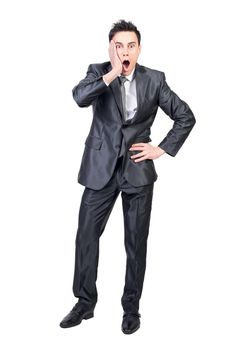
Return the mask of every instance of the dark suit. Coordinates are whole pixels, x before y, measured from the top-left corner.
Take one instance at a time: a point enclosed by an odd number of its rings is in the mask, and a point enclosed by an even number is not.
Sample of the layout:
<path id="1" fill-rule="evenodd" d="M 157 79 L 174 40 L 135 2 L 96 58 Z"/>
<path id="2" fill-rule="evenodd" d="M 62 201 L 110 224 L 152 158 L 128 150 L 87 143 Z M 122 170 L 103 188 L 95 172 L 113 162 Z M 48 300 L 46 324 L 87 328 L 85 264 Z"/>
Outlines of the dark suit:
<path id="1" fill-rule="evenodd" d="M 165 80 L 165 73 L 136 64 L 135 74 L 137 95 L 137 112 L 131 120 L 124 121 L 121 94 L 118 77 L 108 87 L 104 82 L 102 76 L 112 69 L 109 61 L 102 64 L 94 64 L 89 66 L 87 75 L 73 90 L 73 96 L 79 107 L 87 107 L 92 105 L 93 113 L 93 119 L 89 134 L 85 142 L 85 147 L 78 176 L 78 182 L 85 186 L 80 208 L 78 228 L 76 242 L 76 256 L 73 289 L 75 296 L 95 306 L 97 299 L 96 285 L 99 241 L 118 194 L 122 192 L 125 233 L 125 244 L 127 256 L 126 278 L 122 304 L 125 311 L 138 312 L 139 302 L 142 290 L 145 269 L 146 253 L 146 244 L 148 235 L 154 182 L 157 178 L 153 160 L 146 160 L 136 163 L 129 157 L 134 153 L 128 150 L 133 143 L 144 142 L 151 142 L 150 131 L 159 106 L 174 122 L 173 126 L 159 146 L 169 154 L 174 157 L 189 134 L 195 123 L 194 115 L 187 104 L 183 101 L 170 89 Z"/>

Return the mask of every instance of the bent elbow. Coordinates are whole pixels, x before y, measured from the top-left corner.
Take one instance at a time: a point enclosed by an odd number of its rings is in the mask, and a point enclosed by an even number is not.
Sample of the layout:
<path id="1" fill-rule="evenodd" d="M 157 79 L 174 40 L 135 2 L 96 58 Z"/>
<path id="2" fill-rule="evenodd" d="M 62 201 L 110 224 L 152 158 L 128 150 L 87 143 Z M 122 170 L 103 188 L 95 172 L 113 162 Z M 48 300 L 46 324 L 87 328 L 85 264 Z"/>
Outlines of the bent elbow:
<path id="1" fill-rule="evenodd" d="M 84 98 L 84 96 L 82 96 L 82 94 L 79 88 L 77 86 L 73 88 L 72 93 L 73 97 L 75 101 L 79 107 L 87 107 L 87 104 Z"/>
<path id="2" fill-rule="evenodd" d="M 191 127 L 194 127 L 195 123 L 196 125 L 196 120 L 194 114 L 193 116 L 193 112 L 191 116 L 191 122 L 190 120 L 191 124 Z"/>

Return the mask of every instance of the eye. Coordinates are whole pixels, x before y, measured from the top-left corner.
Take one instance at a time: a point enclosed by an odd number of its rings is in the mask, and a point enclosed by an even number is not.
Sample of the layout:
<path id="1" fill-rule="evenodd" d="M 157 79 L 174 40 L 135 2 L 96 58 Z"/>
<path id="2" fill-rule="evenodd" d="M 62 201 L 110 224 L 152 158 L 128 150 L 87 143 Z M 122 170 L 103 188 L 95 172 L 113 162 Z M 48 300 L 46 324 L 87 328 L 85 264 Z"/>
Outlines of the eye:
<path id="1" fill-rule="evenodd" d="M 118 45 L 117 43 L 116 48 L 119 49 L 120 47 L 119 43 Z"/>
<path id="2" fill-rule="evenodd" d="M 135 47 L 135 44 L 131 44 L 130 43 L 129 48 L 131 48 L 131 49 Z"/>

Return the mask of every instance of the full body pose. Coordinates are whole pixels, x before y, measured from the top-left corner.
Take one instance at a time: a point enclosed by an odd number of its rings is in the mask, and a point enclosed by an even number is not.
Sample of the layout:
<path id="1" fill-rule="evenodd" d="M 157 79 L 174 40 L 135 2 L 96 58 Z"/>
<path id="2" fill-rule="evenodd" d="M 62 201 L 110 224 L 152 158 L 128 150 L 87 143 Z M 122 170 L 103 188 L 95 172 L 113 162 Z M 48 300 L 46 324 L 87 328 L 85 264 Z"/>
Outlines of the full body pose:
<path id="1" fill-rule="evenodd" d="M 81 200 L 76 241 L 75 266 L 73 285 L 73 293 L 79 300 L 67 316 L 60 323 L 61 328 L 66 328 L 78 325 L 85 319 L 93 318 L 97 297 L 96 281 L 97 276 L 99 249 L 99 239 L 104 229 L 117 197 L 121 191 L 124 220 L 125 246 L 127 259 L 126 267 L 125 284 L 121 301 L 123 309 L 122 331 L 126 334 L 130 334 L 136 331 L 140 326 L 139 301 L 142 293 L 146 264 L 147 241 L 149 230 L 154 183 L 157 178 L 153 160 L 157 159 L 165 153 L 175 156 L 188 136 L 195 123 L 195 118 L 189 106 L 174 93 L 168 86 L 163 72 L 145 67 L 137 63 L 141 48 L 141 36 L 136 26 L 129 22 L 122 20 L 114 24 L 109 34 L 109 53 L 110 61 L 103 63 L 89 65 L 86 77 L 73 89 L 73 97 L 80 107 L 92 106 L 93 112 L 93 118 L 91 128 L 85 142 L 85 146 L 77 181 L 85 187 Z M 159 106 L 173 121 L 173 125 L 171 129 L 159 145 L 155 146 L 151 144 L 150 129 L 154 121 Z"/>

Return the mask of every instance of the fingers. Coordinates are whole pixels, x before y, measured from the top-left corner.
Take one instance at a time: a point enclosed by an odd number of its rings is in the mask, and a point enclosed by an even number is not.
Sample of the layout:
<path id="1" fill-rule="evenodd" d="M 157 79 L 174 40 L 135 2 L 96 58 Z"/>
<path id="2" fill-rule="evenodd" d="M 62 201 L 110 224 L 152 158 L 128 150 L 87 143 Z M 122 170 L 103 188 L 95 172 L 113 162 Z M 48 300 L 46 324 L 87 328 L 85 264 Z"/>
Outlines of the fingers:
<path id="1" fill-rule="evenodd" d="M 147 159 L 152 159 L 149 157 L 149 153 L 143 151 L 141 152 L 140 152 L 136 154 L 131 156 L 130 159 L 134 161 L 135 163 L 140 162 Z"/>
<path id="2" fill-rule="evenodd" d="M 114 41 L 112 39 L 109 45 L 109 55 L 111 63 L 113 69 L 117 71 L 118 75 L 121 74 L 122 70 L 122 64 L 117 52 L 116 46 Z"/>
<path id="3" fill-rule="evenodd" d="M 144 152 L 140 152 L 136 154 L 135 154 L 130 157 L 132 159 L 138 158 L 146 155 L 148 153 Z"/>
<path id="4" fill-rule="evenodd" d="M 140 162 L 149 158 L 146 156 L 142 156 L 144 157 L 139 158 L 133 161 L 136 163 Z"/>
<path id="5" fill-rule="evenodd" d="M 138 144 L 133 144 L 129 150 L 142 150 L 146 149 L 146 148 L 148 144 L 146 143 L 136 143 Z"/>
<path id="6" fill-rule="evenodd" d="M 135 163 L 140 162 L 147 159 L 152 159 L 151 148 L 152 147 L 150 144 L 146 143 L 136 143 L 131 146 L 129 150 L 132 151 L 136 151 L 138 150 L 142 152 L 138 152 L 138 153 L 131 156 L 130 159 L 134 160 Z"/>
<path id="7" fill-rule="evenodd" d="M 112 39 L 109 45 L 109 54 L 111 58 L 114 56 L 115 52 L 115 45 L 113 40 Z"/>
<path id="8" fill-rule="evenodd" d="M 109 45 L 109 54 L 110 58 L 112 58 L 114 54 L 114 46 L 115 48 L 114 42 L 112 39 Z"/>
<path id="9" fill-rule="evenodd" d="M 112 57 L 118 57 L 118 56 L 115 43 L 112 39 L 109 46 L 109 53 L 110 53 Z"/>
<path id="10" fill-rule="evenodd" d="M 112 42 L 113 51 L 116 56 L 117 54 L 116 46 L 114 40 L 110 41 Z"/>
<path id="11" fill-rule="evenodd" d="M 148 154 L 144 152 L 139 152 L 141 153 L 138 153 L 130 157 L 134 162 L 138 163 L 136 162 L 140 162 L 144 160 L 148 159 Z"/>
<path id="12" fill-rule="evenodd" d="M 144 146 L 148 144 L 146 143 L 135 143 L 137 144 L 132 144 L 132 147 Z"/>
<path id="13" fill-rule="evenodd" d="M 129 150 L 134 151 L 138 150 L 142 151 L 146 148 L 142 146 L 140 147 L 133 147 L 129 148 Z"/>

